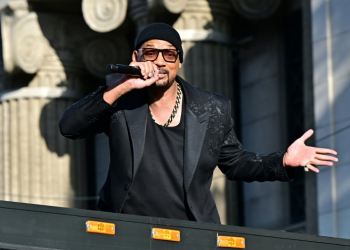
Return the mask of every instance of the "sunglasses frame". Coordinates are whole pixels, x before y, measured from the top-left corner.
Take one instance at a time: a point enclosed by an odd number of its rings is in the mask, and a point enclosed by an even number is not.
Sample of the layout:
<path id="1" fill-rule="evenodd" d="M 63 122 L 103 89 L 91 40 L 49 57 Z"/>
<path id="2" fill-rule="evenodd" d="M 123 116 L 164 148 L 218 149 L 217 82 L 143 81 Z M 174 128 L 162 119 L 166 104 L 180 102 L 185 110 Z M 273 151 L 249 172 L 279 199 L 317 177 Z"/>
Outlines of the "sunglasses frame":
<path id="1" fill-rule="evenodd" d="M 180 52 L 178 51 L 180 50 L 174 49 L 165 49 L 149 48 L 141 48 L 137 50 L 142 51 L 142 54 L 141 58 L 146 61 L 152 61 L 152 62 L 156 60 L 157 60 L 158 56 L 160 51 L 164 60 L 165 61 L 171 63 L 175 63 L 178 58 Z M 157 50 L 158 52 L 156 58 L 152 60 L 148 60 L 144 58 L 144 51 L 146 50 Z M 175 55 L 175 59 L 174 61 L 170 61 L 166 60 L 164 56 L 163 51 L 176 51 L 177 53 L 176 57 Z"/>

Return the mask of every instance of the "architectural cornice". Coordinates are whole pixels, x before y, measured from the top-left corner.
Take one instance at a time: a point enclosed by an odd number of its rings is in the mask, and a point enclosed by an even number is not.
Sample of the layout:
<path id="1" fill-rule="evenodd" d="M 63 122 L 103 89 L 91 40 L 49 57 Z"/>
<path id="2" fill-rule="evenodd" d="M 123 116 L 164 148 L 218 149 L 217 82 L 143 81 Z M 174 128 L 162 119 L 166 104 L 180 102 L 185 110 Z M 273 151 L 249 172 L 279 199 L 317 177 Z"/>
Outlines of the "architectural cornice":
<path id="1" fill-rule="evenodd" d="M 226 44 L 230 44 L 234 42 L 232 38 L 229 34 L 216 31 L 212 29 L 207 30 L 201 29 L 179 29 L 176 31 L 178 31 L 183 42 L 184 41 L 208 41 Z"/>
<path id="2" fill-rule="evenodd" d="M 12 89 L 1 92 L 0 93 L 0 102 L 8 101 L 11 100 L 15 99 L 34 98 L 47 98 L 51 99 L 60 98 L 77 100 L 83 97 L 83 92 L 78 90 L 69 89 L 65 87 L 22 87 L 24 88 L 16 89 Z"/>

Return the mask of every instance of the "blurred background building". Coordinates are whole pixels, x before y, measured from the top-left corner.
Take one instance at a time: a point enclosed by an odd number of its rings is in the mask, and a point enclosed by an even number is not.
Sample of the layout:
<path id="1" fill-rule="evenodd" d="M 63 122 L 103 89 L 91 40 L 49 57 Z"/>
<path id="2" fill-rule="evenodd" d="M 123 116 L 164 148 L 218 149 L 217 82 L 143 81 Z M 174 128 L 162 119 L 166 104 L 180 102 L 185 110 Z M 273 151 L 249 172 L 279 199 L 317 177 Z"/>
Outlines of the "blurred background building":
<path id="1" fill-rule="evenodd" d="M 177 29 L 182 37 L 185 56 L 180 75 L 193 84 L 229 97 L 232 101 L 237 135 L 247 150 L 262 153 L 284 150 L 310 127 L 315 129 L 315 136 L 308 140 L 308 144 L 337 149 L 340 162 L 333 167 L 321 167 L 321 174 L 308 173 L 298 170 L 296 180 L 291 183 L 250 183 L 228 182 L 220 172 L 215 172 L 212 188 L 223 223 L 251 227 L 309 233 L 337 237 L 350 238 L 350 175 L 350 0 L 340 0 L 152 0 L 1 0 L 0 116 L 0 200 L 58 206 L 94 209 L 98 191 L 104 182 L 109 164 L 108 142 L 105 134 L 73 142 L 59 135 L 57 123 L 68 106 L 103 84 L 107 63 L 130 63 L 134 40 L 139 30 L 151 22 L 165 22 Z"/>

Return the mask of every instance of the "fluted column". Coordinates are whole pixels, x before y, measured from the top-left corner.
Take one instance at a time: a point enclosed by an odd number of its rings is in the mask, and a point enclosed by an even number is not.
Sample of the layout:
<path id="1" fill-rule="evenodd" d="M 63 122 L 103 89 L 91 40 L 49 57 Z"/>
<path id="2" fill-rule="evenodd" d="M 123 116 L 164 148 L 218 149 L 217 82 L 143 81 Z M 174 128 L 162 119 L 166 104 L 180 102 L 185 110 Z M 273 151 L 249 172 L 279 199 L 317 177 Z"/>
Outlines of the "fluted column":
<path id="1" fill-rule="evenodd" d="M 85 143 L 81 141 L 74 144 L 62 137 L 59 133 L 57 124 L 65 109 L 83 95 L 80 89 L 82 82 L 81 78 L 83 67 L 64 69 L 60 59 L 45 37 L 39 24 L 37 14 L 28 12 L 26 8 L 26 1 L 13 1 L 8 5 L 13 11 L 12 15 L 2 15 L 2 40 L 4 55 L 4 63 L 6 71 L 11 74 L 11 89 L 0 92 L 0 118 L 1 124 L 0 139 L 1 199 L 12 201 L 50 205 L 70 207 L 85 207 L 84 202 L 77 202 L 76 197 L 82 197 L 87 196 L 86 185 Z M 34 78 L 29 78 L 21 72 L 34 74 Z"/>
<path id="2" fill-rule="evenodd" d="M 184 66 L 180 74 L 185 77 L 188 81 L 201 87 L 224 95 L 232 99 L 233 95 L 232 52 L 231 53 L 232 41 L 229 25 L 230 4 L 226 1 L 189 0 L 185 9 L 173 26 L 178 30 L 183 41 L 183 46 L 185 55 L 184 60 Z"/>
<path id="3" fill-rule="evenodd" d="M 116 30 L 102 35 L 91 30 L 80 15 L 60 13 L 55 14 L 43 12 L 29 12 L 26 0 L 13 0 L 9 2 L 8 11 L 3 13 L 1 25 L 4 68 L 8 75 L 8 80 L 0 92 L 0 199 L 14 201 L 68 207 L 86 207 L 89 200 L 94 199 L 88 191 L 88 182 L 95 183 L 87 178 L 88 164 L 92 163 L 87 161 L 87 144 L 85 140 L 70 141 L 59 134 L 58 122 L 67 108 L 72 104 L 99 85 L 104 83 L 103 78 L 106 73 L 106 64 L 115 62 L 126 63 L 131 54 L 125 35 Z"/>
<path id="4" fill-rule="evenodd" d="M 85 147 L 82 141 L 77 142 L 77 146 L 66 140 L 57 132 L 57 122 L 67 106 L 72 104 L 71 96 L 67 95 L 68 99 L 55 99 L 59 96 L 61 98 L 63 93 L 48 93 L 52 90 L 32 87 L 34 88 L 24 88 L 6 93 L 2 93 L 0 107 L 1 132 L 0 130 L 1 152 L 0 158 L 2 189 L 1 198 L 5 200 L 49 205 L 75 207 L 74 197 L 86 195 L 84 191 L 86 185 L 76 179 L 76 175 L 80 177 L 85 175 L 85 165 L 84 161 Z M 79 160 L 73 156 L 78 156 Z"/>

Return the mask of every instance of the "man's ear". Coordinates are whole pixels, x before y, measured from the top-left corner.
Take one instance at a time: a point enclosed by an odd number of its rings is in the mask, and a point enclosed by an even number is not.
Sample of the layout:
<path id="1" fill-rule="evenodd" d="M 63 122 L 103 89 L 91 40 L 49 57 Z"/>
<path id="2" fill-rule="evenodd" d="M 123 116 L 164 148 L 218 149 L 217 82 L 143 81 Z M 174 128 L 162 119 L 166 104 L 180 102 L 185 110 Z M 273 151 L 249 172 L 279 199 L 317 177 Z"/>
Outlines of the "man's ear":
<path id="1" fill-rule="evenodd" d="M 134 50 L 132 56 L 132 62 L 138 62 L 138 54 L 136 50 Z"/>
<path id="2" fill-rule="evenodd" d="M 182 67 L 182 63 L 179 63 L 179 69 Z"/>

